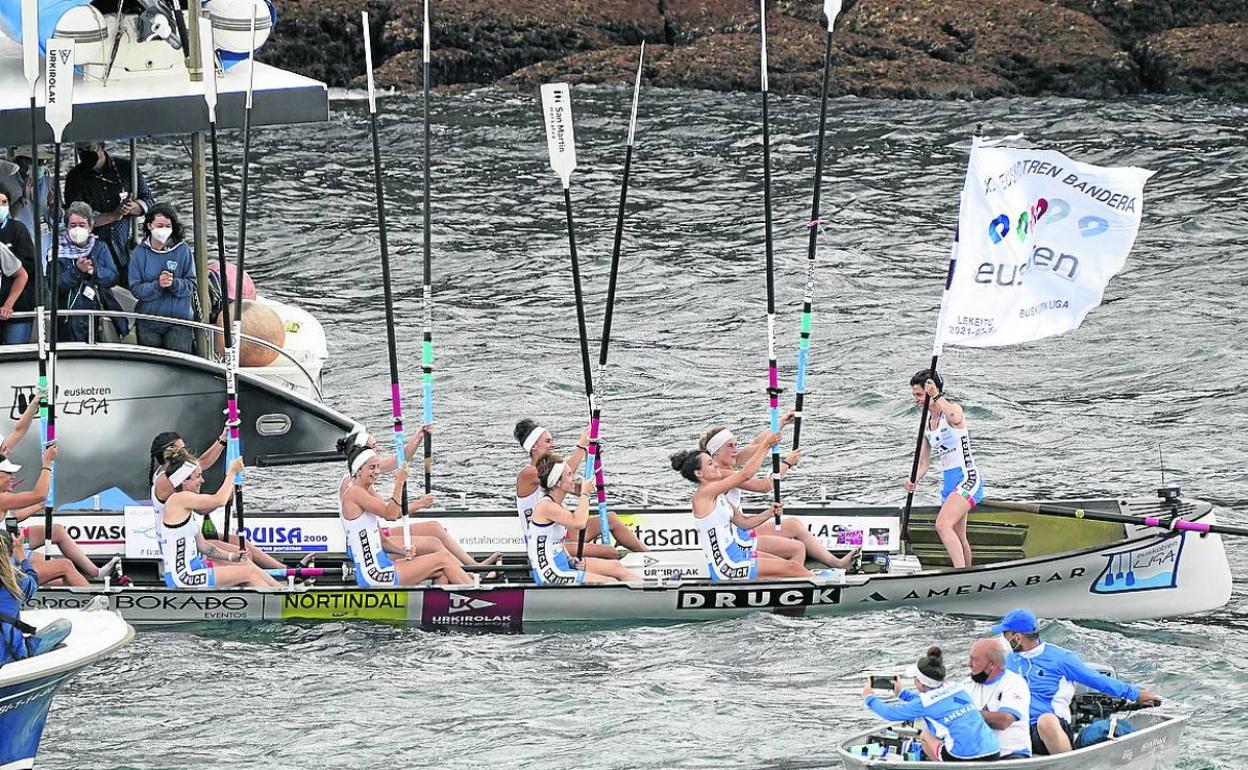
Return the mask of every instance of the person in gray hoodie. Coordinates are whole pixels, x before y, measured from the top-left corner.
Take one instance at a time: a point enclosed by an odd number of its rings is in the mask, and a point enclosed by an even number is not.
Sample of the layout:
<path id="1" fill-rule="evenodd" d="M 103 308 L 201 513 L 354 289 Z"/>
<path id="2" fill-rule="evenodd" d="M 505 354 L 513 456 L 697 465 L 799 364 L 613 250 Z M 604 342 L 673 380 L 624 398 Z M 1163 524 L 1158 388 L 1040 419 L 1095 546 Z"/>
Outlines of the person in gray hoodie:
<path id="1" fill-rule="evenodd" d="M 144 216 L 144 229 L 147 235 L 131 254 L 128 272 L 130 290 L 137 300 L 136 313 L 189 320 L 194 318 L 193 301 L 197 288 L 195 267 L 189 246 L 185 243 L 183 228 L 174 209 L 169 204 L 161 203 L 150 208 Z M 187 353 L 192 353 L 193 333 L 192 327 L 146 320 L 136 322 L 136 337 L 139 344 Z"/>

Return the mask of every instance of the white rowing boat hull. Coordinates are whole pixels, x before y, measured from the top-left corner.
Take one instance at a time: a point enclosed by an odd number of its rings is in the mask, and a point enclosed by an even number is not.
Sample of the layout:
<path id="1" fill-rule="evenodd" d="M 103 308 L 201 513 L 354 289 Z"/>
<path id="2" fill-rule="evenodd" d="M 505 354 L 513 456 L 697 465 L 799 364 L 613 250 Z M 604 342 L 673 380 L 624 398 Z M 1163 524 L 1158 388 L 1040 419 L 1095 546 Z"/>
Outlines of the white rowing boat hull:
<path id="1" fill-rule="evenodd" d="M 1220 537 L 1140 528 L 1125 539 L 1078 551 L 959 570 L 849 576 L 842 581 L 764 581 L 714 584 L 703 581 L 658 582 L 630 585 L 562 586 L 500 585 L 469 589 L 430 587 L 393 589 L 319 588 L 263 591 L 243 589 L 178 590 L 143 588 L 41 589 L 34 604 L 51 608 L 77 608 L 96 595 L 108 595 L 110 606 L 136 625 L 222 620 L 265 621 L 354 618 L 414 624 L 433 629 L 476 628 L 514 632 L 546 622 L 598 623 L 662 623 L 732 618 L 760 611 L 799 615 L 848 614 L 910 606 L 939 612 L 994 617 L 1024 606 L 1043 617 L 1124 621 L 1184 615 L 1217 609 L 1229 602 L 1232 578 Z M 1212 513 L 1207 510 L 1196 519 L 1213 523 Z M 1120 576 L 1125 564 L 1133 579 L 1128 582 Z"/>

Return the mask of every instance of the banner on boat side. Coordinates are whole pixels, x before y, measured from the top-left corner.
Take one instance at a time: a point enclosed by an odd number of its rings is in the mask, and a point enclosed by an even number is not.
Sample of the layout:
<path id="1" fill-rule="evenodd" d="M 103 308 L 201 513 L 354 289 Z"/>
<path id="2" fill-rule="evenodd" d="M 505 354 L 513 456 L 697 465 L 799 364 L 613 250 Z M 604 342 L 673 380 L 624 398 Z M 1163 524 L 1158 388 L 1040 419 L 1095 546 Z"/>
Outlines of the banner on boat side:
<path id="1" fill-rule="evenodd" d="M 408 616 L 409 593 L 404 591 L 391 591 L 361 588 L 335 591 L 313 590 L 281 594 L 281 619 L 363 619 L 406 623 Z"/>
<path id="2" fill-rule="evenodd" d="M 744 609 L 749 610 L 776 609 L 780 610 L 820 605 L 835 605 L 841 602 L 841 586 L 742 586 L 738 587 L 680 589 L 677 595 L 677 610 L 711 610 Z"/>
<path id="3" fill-rule="evenodd" d="M 1104 554 L 1107 563 L 1091 587 L 1091 592 L 1099 594 L 1117 594 L 1177 588 L 1178 572 L 1185 539 L 1184 534 L 1144 547 Z"/>
<path id="4" fill-rule="evenodd" d="M 1137 236 L 1143 209 L 1143 186 L 1153 172 L 1133 167 L 1101 167 L 1075 161 L 1060 152 L 986 146 L 977 138 L 973 145 L 961 198 L 954 270 L 943 301 L 934 353 L 944 344 L 979 347 L 1011 345 L 1066 333 L 1077 328 L 1092 309 L 1101 303 L 1108 281 L 1122 269 Z"/>
<path id="5" fill-rule="evenodd" d="M 429 629 L 512 631 L 518 632 L 522 630 L 524 600 L 524 589 L 495 589 L 491 590 L 466 591 L 432 590 L 425 591 L 422 600 L 422 627 Z"/>

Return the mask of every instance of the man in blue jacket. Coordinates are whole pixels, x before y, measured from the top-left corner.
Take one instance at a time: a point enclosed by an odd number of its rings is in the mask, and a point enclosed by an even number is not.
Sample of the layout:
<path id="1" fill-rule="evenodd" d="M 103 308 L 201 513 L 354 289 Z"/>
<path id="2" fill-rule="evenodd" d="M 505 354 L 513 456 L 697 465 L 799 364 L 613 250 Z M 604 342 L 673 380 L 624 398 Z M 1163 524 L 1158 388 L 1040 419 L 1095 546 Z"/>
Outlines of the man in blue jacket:
<path id="1" fill-rule="evenodd" d="M 1031 693 L 1030 714 L 1033 755 L 1061 754 L 1071 750 L 1071 704 L 1076 684 L 1082 684 L 1092 690 L 1142 704 L 1157 705 L 1162 701 L 1159 696 L 1096 671 L 1088 666 L 1074 653 L 1061 647 L 1040 641 L 1036 616 L 1025 609 L 1016 609 L 1007 614 L 1002 621 L 990 630 L 995 634 L 1003 634 L 1013 651 L 1007 658 L 1007 668 L 1023 676 L 1027 681 Z"/>

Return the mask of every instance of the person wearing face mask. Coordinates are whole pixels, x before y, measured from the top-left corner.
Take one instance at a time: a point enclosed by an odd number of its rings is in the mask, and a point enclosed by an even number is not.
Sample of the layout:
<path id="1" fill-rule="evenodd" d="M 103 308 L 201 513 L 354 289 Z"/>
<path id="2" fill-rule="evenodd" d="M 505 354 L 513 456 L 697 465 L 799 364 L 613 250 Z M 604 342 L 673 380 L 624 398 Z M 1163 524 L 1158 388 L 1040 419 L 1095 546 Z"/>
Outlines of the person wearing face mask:
<path id="1" fill-rule="evenodd" d="M 1013 651 L 1007 658 L 1006 667 L 1026 678 L 1030 692 L 1030 726 L 1033 754 L 1050 755 L 1071 751 L 1071 704 L 1076 684 L 1082 684 L 1091 690 L 1145 705 L 1158 705 L 1162 701 L 1158 695 L 1098 672 L 1088 666 L 1074 653 L 1058 646 L 1040 641 L 1036 616 L 1026 609 L 1016 609 L 1007 614 L 1000 623 L 992 627 L 991 633 L 1003 635 Z"/>
<path id="2" fill-rule="evenodd" d="M 970 680 L 963 685 L 982 714 L 984 720 L 996 734 L 1003 759 L 1029 758 L 1032 754 L 1030 731 L 1030 691 L 1026 681 L 1021 675 L 1006 668 L 1004 650 L 996 638 L 979 639 L 972 645 L 969 656 Z"/>
<path id="3" fill-rule="evenodd" d="M 144 216 L 144 229 L 148 236 L 132 251 L 128 268 L 129 288 L 138 301 L 135 313 L 190 320 L 194 317 L 192 301 L 197 289 L 195 266 L 189 247 L 184 241 L 184 232 L 175 210 L 169 204 L 161 203 L 151 207 Z M 136 337 L 139 344 L 187 353 L 192 353 L 193 331 L 190 327 L 153 321 L 136 321 Z"/>
<path id="4" fill-rule="evenodd" d="M 116 158 L 107 152 L 103 142 L 78 142 L 76 149 L 79 162 L 66 176 L 64 195 L 65 201 L 83 201 L 100 213 L 93 223 L 94 231 L 110 250 L 116 264 L 123 270 L 127 269 L 130 253 L 130 217 L 143 216 L 153 207 L 154 201 L 142 171 L 138 172 L 138 190 L 131 189 L 131 162 L 123 158 Z"/>
<path id="5" fill-rule="evenodd" d="M 0 190 L 0 304 L 0 341 L 4 344 L 21 344 L 29 341 L 32 327 L 32 319 L 12 319 L 13 312 L 34 311 L 34 272 L 35 268 L 32 235 L 24 224 L 12 215 L 11 201 L 5 190 Z"/>
<path id="6" fill-rule="evenodd" d="M 34 233 L 34 211 L 33 202 L 36 197 L 35 190 L 38 185 L 39 214 L 42 248 L 36 248 L 35 253 L 46 253 L 51 246 L 51 222 L 56 201 L 52 175 L 47 167 L 52 155 L 40 147 L 37 161 L 32 167 L 29 148 L 25 147 L 10 151 L 11 161 L 0 161 L 0 189 L 7 193 L 10 203 L 10 215 L 25 226 L 28 232 Z"/>
<path id="7" fill-rule="evenodd" d="M 92 232 L 94 213 L 89 205 L 81 201 L 75 201 L 67 207 L 64 228 L 59 238 L 58 281 L 59 307 L 66 309 L 120 309 L 110 289 L 118 283 L 119 274 L 109 249 L 101 239 Z M 89 339 L 89 318 L 82 316 L 74 316 L 64 319 L 59 338 L 66 341 L 84 342 Z M 128 324 L 118 319 L 117 325 L 121 334 L 125 334 Z"/>

